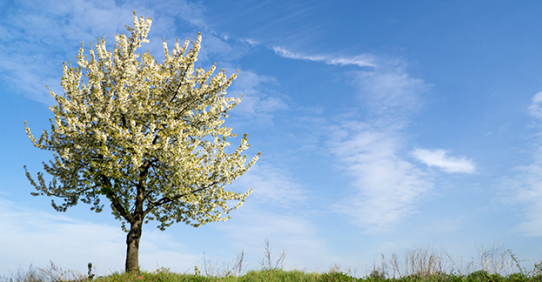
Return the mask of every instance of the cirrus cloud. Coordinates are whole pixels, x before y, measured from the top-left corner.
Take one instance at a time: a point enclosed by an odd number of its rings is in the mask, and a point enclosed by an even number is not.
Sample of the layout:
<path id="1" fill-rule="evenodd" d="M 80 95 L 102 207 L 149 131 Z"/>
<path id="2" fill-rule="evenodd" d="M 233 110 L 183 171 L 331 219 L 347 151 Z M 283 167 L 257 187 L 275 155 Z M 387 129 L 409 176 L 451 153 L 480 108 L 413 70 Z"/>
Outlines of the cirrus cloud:
<path id="1" fill-rule="evenodd" d="M 535 117 L 538 118 L 542 118 L 542 91 L 534 95 L 532 99 L 532 102 L 528 109 L 529 113 L 530 114 Z"/>
<path id="2" fill-rule="evenodd" d="M 475 166 L 473 162 L 469 160 L 464 157 L 459 158 L 450 156 L 447 155 L 447 151 L 441 149 L 433 150 L 420 149 L 418 148 L 412 152 L 413 156 L 418 160 L 424 163 L 428 166 L 434 166 L 439 168 L 449 173 L 473 173 L 475 170 Z"/>
<path id="3" fill-rule="evenodd" d="M 353 57 L 344 57 L 318 56 L 312 56 L 293 52 L 281 47 L 276 46 L 272 48 L 279 56 L 292 59 L 296 59 L 313 61 L 317 61 L 324 62 L 329 65 L 356 65 L 360 67 L 375 67 L 374 56 L 370 54 L 363 54 Z"/>

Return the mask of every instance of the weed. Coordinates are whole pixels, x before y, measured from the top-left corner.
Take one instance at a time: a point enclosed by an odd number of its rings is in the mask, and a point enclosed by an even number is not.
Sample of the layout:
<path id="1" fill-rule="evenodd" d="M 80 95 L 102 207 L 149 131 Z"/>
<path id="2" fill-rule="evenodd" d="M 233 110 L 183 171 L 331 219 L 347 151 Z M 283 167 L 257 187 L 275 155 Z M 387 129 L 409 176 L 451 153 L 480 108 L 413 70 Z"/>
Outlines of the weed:
<path id="1" fill-rule="evenodd" d="M 264 253 L 264 258 L 261 259 L 260 262 L 262 269 L 267 270 L 274 270 L 279 269 L 279 263 L 280 265 L 280 269 L 284 268 L 283 267 L 284 260 L 286 255 L 285 249 L 277 260 L 273 266 L 271 255 L 271 248 L 268 239 L 265 239 L 264 248 L 265 248 Z"/>
<path id="2" fill-rule="evenodd" d="M 480 264 L 477 271 L 469 271 L 476 266 L 473 262 L 468 262 L 464 268 L 462 258 L 459 266 L 445 251 L 448 262 L 441 253 L 429 248 L 419 248 L 405 251 L 404 261 L 400 261 L 395 252 L 388 258 L 382 255 L 380 266 L 374 264 L 370 273 L 364 278 L 356 278 L 351 275 L 350 268 L 343 272 L 338 265 L 334 265 L 327 273 L 308 273 L 298 270 L 286 271 L 282 269 L 286 254 L 285 250 L 275 261 L 272 257 L 269 241 L 265 240 L 264 256 L 260 262 L 261 268 L 257 270 L 251 270 L 243 274 L 245 270 L 243 266 L 244 252 L 237 256 L 236 260 L 227 263 L 220 267 L 206 260 L 204 255 L 203 268 L 205 275 L 201 275 L 200 269 L 195 265 L 194 274 L 180 274 L 172 272 L 169 268 L 161 268 L 153 272 L 142 271 L 138 274 L 134 273 L 114 273 L 107 276 L 97 277 L 93 272 L 92 262 L 88 264 L 88 275 L 82 275 L 72 271 L 64 271 L 51 261 L 46 269 L 30 267 L 27 271 L 20 270 L 5 281 L 10 282 L 74 282 L 94 280 L 94 282 L 131 281 L 182 282 L 186 281 L 205 282 L 210 281 L 233 282 L 295 281 L 308 282 L 349 282 L 353 281 L 368 282 L 542 282 L 542 261 L 536 264 L 532 272 L 522 268 L 520 262 L 511 250 L 507 250 L 510 257 L 504 255 L 503 248 L 494 246 L 489 249 L 478 249 Z M 507 274 L 506 276 L 500 275 L 508 271 L 515 265 L 520 272 Z"/>

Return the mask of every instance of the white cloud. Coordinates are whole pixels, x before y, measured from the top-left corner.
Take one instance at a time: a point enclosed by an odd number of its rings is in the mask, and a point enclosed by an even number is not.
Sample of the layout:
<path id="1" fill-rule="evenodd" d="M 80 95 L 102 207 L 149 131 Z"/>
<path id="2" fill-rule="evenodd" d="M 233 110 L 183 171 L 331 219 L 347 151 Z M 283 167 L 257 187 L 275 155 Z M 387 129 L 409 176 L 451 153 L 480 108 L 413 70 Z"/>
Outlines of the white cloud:
<path id="1" fill-rule="evenodd" d="M 109 269 L 113 270 L 120 269 L 123 261 L 123 255 L 125 251 L 123 233 L 118 227 L 91 224 L 77 221 L 66 216 L 37 211 L 32 209 L 19 208 L 9 201 L 0 199 L 0 211 L 2 215 L 0 222 L 1 229 L 9 232 L 0 232 L 0 247 L 4 255 L 0 258 L 1 272 L 6 275 L 8 270 L 15 272 L 20 266 L 25 268 L 32 264 L 38 267 L 43 267 L 51 260 L 65 269 L 77 270 L 82 273 L 86 264 L 90 261 L 99 268 L 101 273 L 105 274 Z M 109 253 L 107 257 L 103 257 L 103 253 Z"/>
<path id="2" fill-rule="evenodd" d="M 423 103 L 419 96 L 430 89 L 431 85 L 427 84 L 421 79 L 411 77 L 405 70 L 406 63 L 401 60 L 389 60 L 366 53 L 352 57 L 336 57 L 328 55 L 320 55 L 314 56 L 297 53 L 292 52 L 282 47 L 273 47 L 273 50 L 280 56 L 293 59 L 306 60 L 321 62 L 331 65 L 355 65 L 361 67 L 372 67 L 372 69 L 367 71 L 354 71 L 349 73 L 353 76 L 353 82 L 358 88 L 359 97 L 365 101 L 370 107 L 373 114 L 388 118 L 397 119 L 404 119 L 405 115 L 410 114 L 417 111 Z"/>
<path id="3" fill-rule="evenodd" d="M 171 45 L 177 37 L 182 43 L 186 38 L 184 32 L 180 39 L 177 28 L 178 20 L 182 19 L 192 29 L 187 33 L 190 38 L 194 39 L 199 29 L 203 35 L 203 45 L 199 58 L 199 62 L 208 62 L 211 55 L 218 55 L 221 60 L 235 59 L 245 55 L 249 47 L 244 44 L 230 45 L 207 29 L 203 15 L 205 9 L 201 5 L 184 1 L 155 1 L 150 5 L 138 0 L 128 6 L 119 4 L 112 0 L 87 1 L 83 0 L 45 0 L 40 2 L 26 1 L 19 1 L 14 13 L 9 13 L 6 18 L 0 19 L 4 24 L 0 26 L 0 32 L 5 35 L 0 39 L 0 73 L 3 79 L 18 92 L 31 99 L 48 104 L 55 104 L 44 84 L 47 84 L 57 95 L 64 92 L 59 86 L 62 73 L 62 62 L 73 61 L 83 40 L 86 55 L 88 55 L 89 44 L 95 44 L 97 38 L 104 36 L 109 50 L 113 50 L 114 34 L 127 33 L 125 25 L 132 26 L 133 11 L 137 10 L 137 16 L 150 17 L 153 21 L 149 38 L 151 43 L 143 45 L 141 51 L 150 50 L 152 54 L 156 54 L 158 60 L 163 57 L 162 38 L 166 39 Z"/>
<path id="4" fill-rule="evenodd" d="M 221 251 L 213 250 L 206 257 L 224 261 L 224 255 L 231 260 L 232 249 L 237 253 L 244 249 L 249 269 L 259 267 L 258 260 L 263 257 L 263 239 L 269 239 L 272 245 L 275 259 L 285 248 L 287 252 L 285 267 L 304 267 L 308 265 L 326 267 L 334 261 L 347 262 L 346 260 L 333 256 L 311 221 L 314 217 L 309 209 L 299 208 L 307 204 L 307 191 L 293 179 L 287 171 L 264 163 L 259 162 L 246 174 L 232 184 L 243 191 L 254 188 L 254 192 L 240 209 L 232 213 L 232 219 L 224 223 L 218 223 L 198 229 L 183 230 L 179 235 L 175 231 L 177 227 L 172 227 L 165 232 L 157 231 L 153 224 L 145 225 L 140 248 L 140 262 L 142 269 L 152 271 L 160 267 L 168 267 L 177 272 L 191 271 L 194 265 L 202 266 L 200 249 L 195 254 L 193 244 L 204 246 L 220 246 Z M 56 213 L 43 212 L 17 205 L 9 201 L 0 199 L 0 229 L 9 231 L 0 233 L 0 248 L 4 254 L 0 259 L 0 275 L 8 275 L 21 267 L 25 269 L 31 264 L 36 267 L 45 267 L 50 259 L 65 270 L 69 269 L 85 274 L 87 263 L 92 261 L 98 275 L 105 275 L 111 272 L 124 270 L 126 233 L 121 231 L 120 224 L 115 226 L 87 222 Z M 185 240 L 190 240 L 190 236 L 198 236 L 199 241 L 187 244 Z"/>
<path id="5" fill-rule="evenodd" d="M 262 208 L 253 206 L 245 208 L 243 213 L 238 214 L 235 222 L 231 222 L 227 225 L 223 225 L 219 226 L 220 230 L 226 233 L 229 238 L 231 238 L 229 242 L 238 249 L 244 250 L 247 255 L 246 259 L 251 263 L 250 268 L 259 268 L 258 262 L 260 258 L 263 258 L 263 241 L 268 238 L 273 249 L 273 257 L 277 259 L 284 249 L 288 253 L 284 262 L 285 269 L 292 268 L 300 269 L 309 265 L 324 267 L 332 263 L 331 252 L 323 239 L 319 238 L 317 230 L 307 217 L 302 215 L 292 215 L 285 211 L 284 213 L 275 213 L 266 211 Z"/>
<path id="6" fill-rule="evenodd" d="M 400 68 L 391 68 L 393 69 L 381 71 L 382 70 L 370 71 L 354 72 L 354 82 L 359 88 L 359 94 L 362 99 L 366 101 L 373 113 L 382 117 L 386 117 L 396 119 L 403 119 L 407 115 L 416 112 L 422 104 L 422 100 L 420 98 L 420 94 L 429 90 L 430 85 L 425 84 L 422 79 L 412 78 Z"/>
<path id="7" fill-rule="evenodd" d="M 253 122 L 263 124 L 273 124 L 274 112 L 288 109 L 288 104 L 282 99 L 287 98 L 266 85 L 276 85 L 278 84 L 274 78 L 257 74 L 251 71 L 241 71 L 229 90 L 228 92 L 230 96 L 238 97 L 242 94 L 244 94 L 240 104 L 236 107 L 235 111 L 250 116 L 250 120 Z"/>
<path id="8" fill-rule="evenodd" d="M 502 179 L 501 186 L 503 194 L 501 200 L 505 203 L 517 206 L 520 210 L 522 221 L 515 227 L 514 231 L 522 233 L 527 236 L 542 237 L 542 144 L 540 140 L 537 136 L 530 150 L 531 162 L 527 164 L 514 167 L 516 174 Z M 528 109 L 529 114 L 538 119 L 542 118 L 542 92 L 538 92 L 532 98 L 532 102 Z"/>
<path id="9" fill-rule="evenodd" d="M 353 178 L 351 184 L 352 190 L 348 196 L 332 206 L 335 211 L 347 215 L 354 222 L 364 227 L 369 232 L 386 232 L 402 219 L 415 212 L 417 203 L 435 186 L 427 174 L 413 164 L 400 157 L 399 152 L 403 142 L 401 130 L 408 121 L 410 114 L 418 110 L 422 103 L 419 95 L 431 88 L 422 79 L 412 78 L 404 70 L 404 64 L 400 61 L 390 61 L 368 54 L 347 58 L 334 58 L 330 56 L 310 56 L 291 52 L 284 48 L 274 47 L 275 53 L 287 58 L 316 61 L 336 65 L 356 65 L 360 67 L 372 67 L 372 70 L 349 72 L 353 79 L 353 85 L 357 86 L 358 96 L 367 105 L 372 118 L 366 123 L 356 122 L 350 114 L 336 117 L 342 125 L 328 127 L 334 137 L 328 144 L 329 151 L 336 157 L 340 167 Z"/>
<path id="10" fill-rule="evenodd" d="M 9 82 L 19 92 L 32 99 L 49 104 L 54 102 L 45 86 L 47 83 L 56 93 L 60 89 L 58 85 L 62 74 L 62 62 L 72 58 L 76 55 L 82 40 L 86 43 L 84 47 L 88 49 L 88 43 L 107 33 L 112 34 L 116 31 L 124 31 L 124 24 L 131 23 L 131 10 L 117 7 L 114 1 L 41 1 L 39 2 L 18 2 L 20 6 L 16 13 L 9 13 L 6 18 L 2 19 L 6 26 L 12 27 L 7 35 L 0 40 L 0 70 L 4 80 Z M 68 50 L 70 55 L 65 55 Z"/>
<path id="11" fill-rule="evenodd" d="M 335 256 L 320 235 L 314 221 L 322 210 L 311 210 L 310 206 L 311 202 L 310 191 L 306 189 L 292 177 L 288 171 L 265 163 L 258 163 L 244 175 L 235 181 L 233 185 L 243 191 L 253 188 L 253 192 L 235 215 L 225 224 L 216 227 L 225 232 L 230 239 L 229 242 L 237 249 L 245 251 L 247 261 L 251 263 L 250 267 L 259 267 L 258 262 L 263 256 L 263 240 L 268 238 L 273 249 L 273 257 L 277 258 L 284 249 L 287 253 L 285 264 L 285 269 L 292 268 L 302 269 L 308 265 L 322 269 L 326 269 L 334 263 L 341 263 L 348 264 L 348 260 L 343 257 Z"/>
<path id="12" fill-rule="evenodd" d="M 252 46 L 260 44 L 256 41 L 252 39 L 248 38 L 246 39 L 240 39 L 241 42 L 245 42 L 251 45 Z"/>
<path id="13" fill-rule="evenodd" d="M 370 54 L 364 54 L 353 57 L 343 57 L 321 56 L 313 56 L 296 53 L 290 51 L 282 47 L 275 46 L 271 48 L 280 56 L 287 58 L 304 60 L 317 61 L 323 62 L 330 65 L 356 65 L 360 67 L 375 67 L 374 56 Z"/>
<path id="14" fill-rule="evenodd" d="M 542 118 L 542 92 L 539 92 L 533 96 L 531 105 L 529 106 L 528 110 L 531 115 L 537 118 Z"/>
<path id="15" fill-rule="evenodd" d="M 502 179 L 501 186 L 504 192 L 502 199 L 503 202 L 519 206 L 522 214 L 522 219 L 514 229 L 514 231 L 522 233 L 528 236 L 538 237 L 542 237 L 542 165 L 540 156 L 537 156 L 534 164 L 526 166 L 519 166 L 514 169 L 519 172 L 515 176 Z"/>
<path id="16" fill-rule="evenodd" d="M 421 149 L 417 148 L 412 153 L 415 158 L 424 163 L 428 166 L 434 166 L 442 169 L 447 172 L 452 173 L 460 172 L 463 173 L 473 173 L 475 170 L 475 164 L 470 160 L 464 158 L 466 157 L 456 158 L 458 157 L 447 156 L 447 151 L 440 149 L 432 150 Z"/>
<path id="17" fill-rule="evenodd" d="M 389 231 L 401 221 L 416 212 L 418 203 L 433 189 L 434 185 L 431 176 L 403 158 L 399 154 L 403 145 L 403 130 L 410 117 L 421 105 L 420 94 L 430 88 L 423 80 L 410 77 L 401 67 L 377 66 L 374 71 L 352 72 L 355 79 L 354 85 L 358 86 L 360 98 L 368 105 L 372 118 L 366 123 L 353 121 L 351 117 L 342 118 L 342 125 L 333 130 L 334 139 L 330 144 L 330 151 L 337 157 L 337 161 L 352 178 L 350 194 L 334 206 L 335 211 L 348 215 L 353 222 L 362 226 L 370 233 L 384 233 Z"/>
<path id="18" fill-rule="evenodd" d="M 290 176 L 286 171 L 264 163 L 263 164 L 259 161 L 245 174 L 243 176 L 236 180 L 236 185 L 240 185 L 246 190 L 253 188 L 254 190 L 250 197 L 251 197 L 251 201 L 254 201 L 259 204 L 268 205 L 283 208 L 293 208 L 302 204 L 307 200 L 307 191 Z"/>
<path id="19" fill-rule="evenodd" d="M 374 129 L 370 125 L 351 123 L 335 130 L 334 135 L 339 137 L 330 144 L 330 149 L 337 157 L 340 164 L 353 179 L 351 195 L 334 205 L 335 211 L 349 215 L 352 221 L 361 225 L 370 233 L 388 232 L 397 222 L 413 213 L 416 209 L 416 205 L 433 187 L 433 183 L 427 179 L 427 175 L 412 164 L 398 156 L 398 151 L 402 142 L 400 136 L 392 131 Z"/>
<path id="20" fill-rule="evenodd" d="M 69 217 L 63 214 L 44 212 L 28 208 L 20 207 L 9 201 L 0 198 L 0 230 L 0 248 L 3 254 L 0 258 L 0 276 L 9 276 L 9 272 L 16 273 L 19 268 L 25 269 L 31 265 L 35 267 L 44 267 L 49 265 L 49 259 L 66 270 L 73 270 L 86 275 L 88 262 L 92 262 L 98 275 L 104 275 L 124 269 L 126 246 L 125 242 L 126 233 L 122 232 L 120 225 L 114 226 L 87 222 Z M 172 263 L 179 265 L 195 265 L 201 256 L 185 252 L 184 247 L 173 240 L 170 234 L 151 229 L 149 225 L 145 225 L 140 248 L 140 264 L 144 270 L 155 270 L 158 266 L 170 267 Z"/>

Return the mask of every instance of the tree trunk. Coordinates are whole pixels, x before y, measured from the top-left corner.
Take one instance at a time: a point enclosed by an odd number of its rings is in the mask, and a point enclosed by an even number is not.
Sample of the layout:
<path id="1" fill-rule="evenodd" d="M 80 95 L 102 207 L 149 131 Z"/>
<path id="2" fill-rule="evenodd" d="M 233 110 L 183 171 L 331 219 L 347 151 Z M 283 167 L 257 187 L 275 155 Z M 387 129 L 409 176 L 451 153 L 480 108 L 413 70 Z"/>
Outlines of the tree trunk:
<path id="1" fill-rule="evenodd" d="M 125 272 L 134 272 L 139 273 L 139 261 L 138 257 L 139 251 L 139 244 L 142 233 L 142 221 L 143 221 L 141 217 L 136 216 L 136 219 L 130 223 L 131 227 L 126 239 L 127 247 L 127 251 L 125 268 Z"/>

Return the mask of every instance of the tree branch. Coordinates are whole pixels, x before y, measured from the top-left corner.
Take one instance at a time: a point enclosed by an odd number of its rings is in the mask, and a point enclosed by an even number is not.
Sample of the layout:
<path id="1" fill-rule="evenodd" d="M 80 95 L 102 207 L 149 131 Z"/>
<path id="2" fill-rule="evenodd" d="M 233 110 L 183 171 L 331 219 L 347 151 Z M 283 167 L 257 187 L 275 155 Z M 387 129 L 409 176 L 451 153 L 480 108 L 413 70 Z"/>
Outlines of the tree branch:
<path id="1" fill-rule="evenodd" d="M 120 215 L 129 222 L 131 222 L 133 217 L 132 216 L 132 215 L 127 212 L 121 204 L 119 199 L 118 198 L 113 192 L 111 189 L 112 184 L 111 186 L 110 179 L 106 176 L 102 174 L 101 173 L 102 188 L 106 187 L 109 191 L 105 191 L 106 193 L 106 197 L 110 200 L 112 204 Z"/>
<path id="2" fill-rule="evenodd" d="M 148 214 L 153 209 L 156 207 L 160 206 L 179 199 L 185 196 L 199 192 L 209 188 L 210 187 L 216 184 L 219 184 L 216 181 L 208 185 L 195 190 L 188 193 L 176 195 L 172 197 L 164 197 L 148 206 L 144 213 L 144 214 Z"/>
<path id="3" fill-rule="evenodd" d="M 189 63 L 185 68 L 183 72 L 182 79 L 181 77 L 180 82 L 177 88 L 174 92 L 174 94 L 170 101 L 170 103 L 175 99 L 181 86 L 183 85 L 183 82 L 186 76 L 187 71 L 189 67 L 189 66 L 193 64 L 193 61 L 191 60 L 192 63 Z M 193 59 L 194 55 L 194 53 L 191 54 L 191 59 Z"/>

